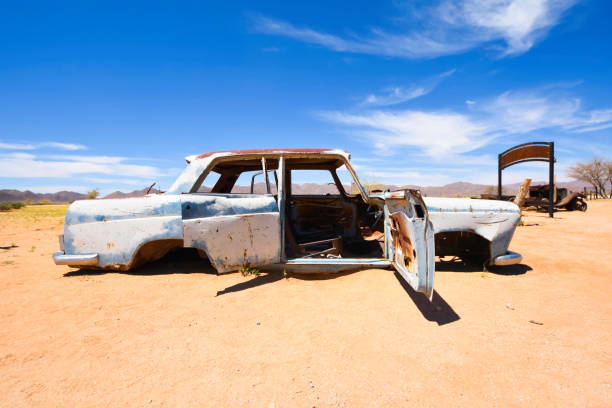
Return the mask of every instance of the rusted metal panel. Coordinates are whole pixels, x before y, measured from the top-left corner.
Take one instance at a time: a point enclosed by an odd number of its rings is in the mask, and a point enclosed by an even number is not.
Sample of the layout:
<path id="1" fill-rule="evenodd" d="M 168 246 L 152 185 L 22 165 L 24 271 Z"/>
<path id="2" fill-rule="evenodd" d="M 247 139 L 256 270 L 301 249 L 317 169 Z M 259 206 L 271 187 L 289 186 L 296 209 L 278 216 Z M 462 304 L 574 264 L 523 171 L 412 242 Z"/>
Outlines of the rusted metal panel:
<path id="1" fill-rule="evenodd" d="M 141 246 L 151 241 L 171 239 L 182 239 L 182 221 L 180 216 L 166 216 L 135 219 L 128 219 L 78 224 L 65 227 L 65 254 L 82 254 L 97 253 L 99 257 L 98 267 L 113 269 L 128 269 L 135 255 Z"/>
<path id="2" fill-rule="evenodd" d="M 277 270 L 284 270 L 288 272 L 293 272 L 307 274 L 315 274 L 336 273 L 340 272 L 376 268 L 386 269 L 392 266 L 391 260 L 383 259 L 376 259 L 336 258 L 329 259 L 327 258 L 300 258 L 296 259 L 291 259 L 281 263 L 268 266 L 266 269 Z"/>
<path id="3" fill-rule="evenodd" d="M 141 246 L 152 241 L 170 239 L 182 239 L 182 226 L 180 198 L 176 196 L 156 195 L 136 198 L 77 201 L 70 206 L 65 218 L 64 237 L 64 251 L 66 255 L 98 254 L 98 262 L 94 265 L 89 263 L 86 265 L 112 269 L 128 269 L 135 255 Z"/>
<path id="4" fill-rule="evenodd" d="M 280 233 L 279 212 L 268 213 L 250 214 L 189 219 L 184 221 L 184 245 L 205 251 L 212 264 L 218 272 L 226 272 L 240 269 L 242 267 L 257 266 L 280 262 Z"/>
<path id="5" fill-rule="evenodd" d="M 548 161 L 550 154 L 550 145 L 528 145 L 512 150 L 506 152 L 500 155 L 501 159 L 501 165 L 502 169 L 507 167 L 515 163 L 520 162 L 527 159 L 544 159 Z"/>
<path id="6" fill-rule="evenodd" d="M 278 211 L 278 203 L 273 195 L 193 193 L 181 196 L 184 236 L 184 246 L 197 248 L 205 251 L 211 262 L 218 272 L 225 272 L 238 269 L 244 266 L 260 265 L 280 262 L 280 215 Z"/>
<path id="7" fill-rule="evenodd" d="M 385 193 L 386 202 L 385 209 L 385 224 L 386 235 L 390 237 L 387 243 L 387 255 L 403 279 L 417 291 L 426 294 L 430 299 L 433 295 L 435 266 L 434 249 L 434 231 L 428 217 L 425 204 L 417 191 L 411 190 Z"/>
<path id="8" fill-rule="evenodd" d="M 276 154 L 288 153 L 291 154 L 306 154 L 304 153 L 313 154 L 337 154 L 339 152 L 348 157 L 349 155 L 348 151 L 337 149 L 304 148 L 291 148 L 289 149 L 251 149 L 235 150 L 211 152 L 200 154 L 196 156 L 199 159 L 207 158 L 213 155 L 253 155 Z"/>
<path id="9" fill-rule="evenodd" d="M 490 261 L 507 253 L 509 244 L 520 219 L 520 209 L 514 203 L 501 201 L 455 198 L 426 197 L 424 200 L 427 206 L 430 219 L 433 224 L 435 233 L 451 231 L 461 231 L 472 232 L 484 238 L 490 242 Z"/>

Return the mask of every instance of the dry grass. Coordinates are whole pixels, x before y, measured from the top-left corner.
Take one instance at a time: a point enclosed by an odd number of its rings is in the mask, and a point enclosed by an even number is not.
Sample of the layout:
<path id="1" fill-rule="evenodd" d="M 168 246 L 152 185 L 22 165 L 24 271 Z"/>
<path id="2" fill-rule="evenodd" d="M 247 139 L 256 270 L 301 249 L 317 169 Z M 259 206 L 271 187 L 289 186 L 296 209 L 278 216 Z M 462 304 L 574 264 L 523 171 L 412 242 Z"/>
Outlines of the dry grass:
<path id="1" fill-rule="evenodd" d="M 21 225 L 28 229 L 35 231 L 45 229 L 54 228 L 63 224 L 65 215 L 69 205 L 67 204 L 59 205 L 48 205 L 26 206 L 20 209 L 4 212 L 0 212 L 0 230 L 8 231 L 7 238 L 14 236 L 13 230 L 16 225 Z M 3 246 L 15 246 L 14 242 L 10 241 L 8 242 L 2 242 Z"/>

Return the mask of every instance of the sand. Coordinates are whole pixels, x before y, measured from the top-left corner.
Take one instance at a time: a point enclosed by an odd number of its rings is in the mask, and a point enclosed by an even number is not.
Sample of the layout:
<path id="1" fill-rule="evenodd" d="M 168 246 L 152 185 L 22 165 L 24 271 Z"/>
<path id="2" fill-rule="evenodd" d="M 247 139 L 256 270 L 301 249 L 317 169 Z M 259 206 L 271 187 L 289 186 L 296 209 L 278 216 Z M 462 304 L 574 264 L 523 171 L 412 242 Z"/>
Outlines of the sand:
<path id="1" fill-rule="evenodd" d="M 612 200 L 590 201 L 588 212 L 559 212 L 553 221 L 546 214 L 528 213 L 524 226 L 518 228 L 510 249 L 524 254 L 523 265 L 485 270 L 481 267 L 446 262 L 437 264 L 434 303 L 411 291 L 388 269 L 312 278 L 271 273 L 246 278 L 237 273 L 217 276 L 207 264 L 194 259 L 167 259 L 130 273 L 92 273 L 54 265 L 50 254 L 57 249 L 63 209 L 0 213 L 0 407 L 238 406 L 261 407 L 451 407 L 576 406 L 603 407 L 612 405 Z"/>

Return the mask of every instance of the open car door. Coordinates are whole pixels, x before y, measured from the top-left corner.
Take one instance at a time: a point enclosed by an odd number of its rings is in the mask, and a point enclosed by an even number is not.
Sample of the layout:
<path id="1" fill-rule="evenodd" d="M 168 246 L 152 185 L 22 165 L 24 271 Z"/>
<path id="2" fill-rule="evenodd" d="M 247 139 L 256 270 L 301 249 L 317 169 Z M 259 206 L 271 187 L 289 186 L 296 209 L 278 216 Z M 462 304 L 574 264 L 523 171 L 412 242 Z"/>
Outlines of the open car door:
<path id="1" fill-rule="evenodd" d="M 418 191 L 414 190 L 405 190 L 385 193 L 385 224 L 387 247 L 387 257 L 404 280 L 416 291 L 424 293 L 431 301 L 433 294 L 435 263 L 435 247 L 433 226 L 430 222 L 425 204 Z"/>

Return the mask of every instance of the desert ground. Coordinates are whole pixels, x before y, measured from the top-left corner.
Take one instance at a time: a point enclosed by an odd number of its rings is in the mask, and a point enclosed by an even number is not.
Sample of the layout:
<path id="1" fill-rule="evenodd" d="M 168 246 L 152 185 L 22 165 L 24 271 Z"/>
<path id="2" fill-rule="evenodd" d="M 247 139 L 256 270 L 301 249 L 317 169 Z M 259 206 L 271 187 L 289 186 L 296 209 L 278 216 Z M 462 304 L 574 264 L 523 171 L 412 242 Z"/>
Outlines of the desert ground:
<path id="1" fill-rule="evenodd" d="M 0 407 L 135 407 L 238 406 L 261 407 L 462 407 L 523 407 L 527 406 L 612 407 L 612 200 L 590 201 L 588 212 L 558 212 L 553 220 L 543 213 L 526 212 L 525 225 L 518 227 L 510 249 L 524 254 L 522 265 L 486 269 L 457 262 L 438 262 L 433 303 L 406 287 L 391 270 L 369 270 L 340 275 L 283 277 L 281 273 L 264 273 L 256 277 L 244 277 L 237 273 L 217 276 L 203 260 L 170 257 L 128 273 L 78 270 L 54 265 L 50 255 L 57 249 L 65 207 L 33 206 L 0 215 Z"/>

